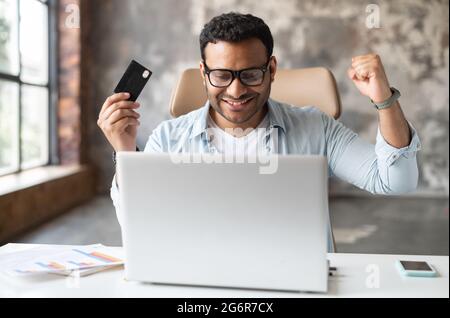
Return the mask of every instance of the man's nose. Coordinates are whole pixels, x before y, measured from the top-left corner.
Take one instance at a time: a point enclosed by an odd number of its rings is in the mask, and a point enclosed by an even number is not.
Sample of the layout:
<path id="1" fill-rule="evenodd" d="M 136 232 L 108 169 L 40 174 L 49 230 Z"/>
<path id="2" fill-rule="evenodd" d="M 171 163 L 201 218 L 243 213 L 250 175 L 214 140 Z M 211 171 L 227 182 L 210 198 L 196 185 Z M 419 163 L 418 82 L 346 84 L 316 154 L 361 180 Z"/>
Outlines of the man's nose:
<path id="1" fill-rule="evenodd" d="M 235 78 L 228 88 L 227 89 L 227 95 L 236 99 L 246 94 L 247 92 L 247 87 L 242 84 L 239 78 Z"/>

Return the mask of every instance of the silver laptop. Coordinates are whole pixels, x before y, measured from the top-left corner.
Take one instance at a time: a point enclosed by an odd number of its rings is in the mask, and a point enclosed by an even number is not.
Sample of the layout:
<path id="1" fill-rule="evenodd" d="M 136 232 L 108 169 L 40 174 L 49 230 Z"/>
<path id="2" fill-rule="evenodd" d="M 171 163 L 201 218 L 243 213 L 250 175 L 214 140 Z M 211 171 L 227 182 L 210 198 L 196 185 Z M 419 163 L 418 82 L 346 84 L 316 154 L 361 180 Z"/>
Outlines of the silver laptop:
<path id="1" fill-rule="evenodd" d="M 275 156 L 257 162 L 232 160 L 205 155 L 200 158 L 191 155 L 155 154 L 132 152 L 119 152 L 117 158 L 117 163 L 121 209 L 123 214 L 122 235 L 126 258 L 125 271 L 128 280 L 156 283 L 274 290 L 326 292 L 328 279 L 327 246 L 328 206 L 326 158 L 321 156 Z"/>

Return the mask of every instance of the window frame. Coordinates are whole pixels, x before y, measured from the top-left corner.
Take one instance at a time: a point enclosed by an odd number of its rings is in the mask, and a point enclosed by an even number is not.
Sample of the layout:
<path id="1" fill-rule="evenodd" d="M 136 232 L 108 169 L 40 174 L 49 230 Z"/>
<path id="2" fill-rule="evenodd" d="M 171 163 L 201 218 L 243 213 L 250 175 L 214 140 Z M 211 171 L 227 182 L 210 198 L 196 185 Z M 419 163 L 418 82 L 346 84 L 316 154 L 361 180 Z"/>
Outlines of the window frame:
<path id="1" fill-rule="evenodd" d="M 28 82 L 21 79 L 22 69 L 22 60 L 20 48 L 20 40 L 21 36 L 20 23 L 21 14 L 20 9 L 21 0 L 15 0 L 17 7 L 16 25 L 17 31 L 17 37 L 18 71 L 17 75 L 8 74 L 0 71 L 0 80 L 18 85 L 18 123 L 17 146 L 18 166 L 5 171 L 5 173 L 0 173 L 0 177 L 12 174 L 16 174 L 22 171 L 45 166 L 59 164 L 57 124 L 58 120 L 57 115 L 58 89 L 58 66 L 57 59 L 58 49 L 57 24 L 57 0 L 31 0 L 39 2 L 47 7 L 47 25 L 48 45 L 47 49 L 48 69 L 48 78 L 46 84 L 37 84 Z M 48 111 L 47 150 L 47 161 L 40 165 L 24 169 L 22 167 L 23 158 L 22 149 L 22 140 L 21 136 L 22 128 L 22 90 L 24 85 L 34 87 L 46 88 L 48 95 L 48 103 L 47 107 Z"/>

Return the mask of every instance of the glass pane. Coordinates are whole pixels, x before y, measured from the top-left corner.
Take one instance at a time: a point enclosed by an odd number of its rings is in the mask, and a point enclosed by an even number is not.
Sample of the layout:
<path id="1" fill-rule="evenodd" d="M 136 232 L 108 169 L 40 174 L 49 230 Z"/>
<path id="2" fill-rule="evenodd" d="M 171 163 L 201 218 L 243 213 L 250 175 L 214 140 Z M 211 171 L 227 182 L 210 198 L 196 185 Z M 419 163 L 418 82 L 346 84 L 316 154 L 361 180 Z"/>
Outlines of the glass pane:
<path id="1" fill-rule="evenodd" d="M 17 27 L 18 25 L 17 0 L 0 0 L 0 72 L 14 75 L 18 75 L 19 69 L 19 65 L 18 38 Z"/>
<path id="2" fill-rule="evenodd" d="M 48 120 L 48 91 L 46 88 L 23 85 L 22 90 L 21 137 L 22 161 L 21 168 L 26 169 L 47 164 L 48 162 L 48 141 L 49 137 Z"/>
<path id="3" fill-rule="evenodd" d="M 47 6 L 36 0 L 20 0 L 20 47 L 22 67 L 21 74 L 21 79 L 26 82 L 36 84 L 47 84 L 48 80 L 48 33 Z"/>
<path id="4" fill-rule="evenodd" d="M 18 84 L 6 81 L 0 80 L 0 175 L 6 174 L 18 170 L 18 104 L 19 89 Z"/>

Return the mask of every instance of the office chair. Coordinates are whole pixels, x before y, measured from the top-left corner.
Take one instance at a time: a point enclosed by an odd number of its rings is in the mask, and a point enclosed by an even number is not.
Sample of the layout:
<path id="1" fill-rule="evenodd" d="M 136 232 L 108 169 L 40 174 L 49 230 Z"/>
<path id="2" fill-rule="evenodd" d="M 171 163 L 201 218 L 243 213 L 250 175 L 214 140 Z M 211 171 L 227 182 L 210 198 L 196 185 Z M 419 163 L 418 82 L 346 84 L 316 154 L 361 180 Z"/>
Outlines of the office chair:
<path id="1" fill-rule="evenodd" d="M 328 69 L 321 67 L 314 68 L 294 69 L 278 69 L 271 90 L 271 97 L 272 99 L 299 107 L 311 105 L 318 107 L 323 112 L 336 119 L 340 117 L 341 111 L 341 103 L 339 94 L 334 76 Z M 170 104 L 170 112 L 173 117 L 177 117 L 186 114 L 203 106 L 206 102 L 207 98 L 201 75 L 199 69 L 187 69 L 182 74 L 175 88 L 172 93 Z M 334 252 L 336 252 L 336 246 L 333 231 L 331 230 Z"/>

